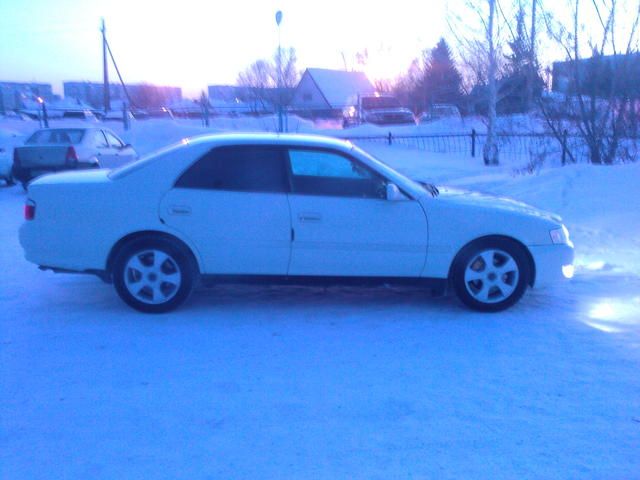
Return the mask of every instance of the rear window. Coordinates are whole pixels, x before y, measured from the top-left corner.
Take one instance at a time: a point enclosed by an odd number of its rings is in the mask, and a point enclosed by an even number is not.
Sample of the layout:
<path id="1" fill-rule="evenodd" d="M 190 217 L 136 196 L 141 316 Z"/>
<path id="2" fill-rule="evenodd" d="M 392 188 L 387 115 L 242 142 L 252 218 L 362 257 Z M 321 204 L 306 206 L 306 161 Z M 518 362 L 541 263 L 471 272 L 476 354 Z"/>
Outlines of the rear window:
<path id="1" fill-rule="evenodd" d="M 288 183 L 283 152 L 279 147 L 267 146 L 229 146 L 215 148 L 196 161 L 176 182 L 176 188 L 186 188 L 216 190 L 262 192 L 286 192 Z"/>
<path id="2" fill-rule="evenodd" d="M 76 144 L 80 143 L 86 130 L 80 129 L 48 129 L 36 131 L 25 143 L 32 145 L 43 144 Z"/>

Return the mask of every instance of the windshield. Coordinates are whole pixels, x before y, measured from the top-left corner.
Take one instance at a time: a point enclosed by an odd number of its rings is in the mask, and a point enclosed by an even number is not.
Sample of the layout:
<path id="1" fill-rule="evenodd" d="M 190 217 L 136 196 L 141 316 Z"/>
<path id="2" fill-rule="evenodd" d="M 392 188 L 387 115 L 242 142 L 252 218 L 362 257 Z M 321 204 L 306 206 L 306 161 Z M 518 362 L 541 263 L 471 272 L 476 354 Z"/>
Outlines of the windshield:
<path id="1" fill-rule="evenodd" d="M 46 129 L 37 131 L 24 143 L 32 145 L 47 144 L 76 144 L 80 143 L 84 135 L 85 131 L 84 129 Z"/>
<path id="2" fill-rule="evenodd" d="M 361 99 L 363 109 L 375 109 L 392 108 L 396 108 L 401 107 L 397 99 L 393 97 L 365 97 Z"/>

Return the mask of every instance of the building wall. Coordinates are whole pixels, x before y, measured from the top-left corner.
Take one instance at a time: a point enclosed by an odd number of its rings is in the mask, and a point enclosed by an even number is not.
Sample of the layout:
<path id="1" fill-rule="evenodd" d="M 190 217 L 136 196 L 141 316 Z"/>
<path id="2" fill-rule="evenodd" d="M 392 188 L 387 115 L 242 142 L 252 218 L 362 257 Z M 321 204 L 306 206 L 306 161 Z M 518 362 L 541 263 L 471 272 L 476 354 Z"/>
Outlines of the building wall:
<path id="1" fill-rule="evenodd" d="M 148 84 L 134 84 L 126 86 L 132 102 L 134 106 L 141 108 L 151 108 L 164 106 L 182 100 L 182 88 L 176 87 L 157 86 Z M 88 104 L 97 109 L 102 109 L 104 100 L 104 87 L 102 83 L 94 82 L 64 82 L 64 97 L 78 99 Z M 126 101 L 127 99 L 125 92 L 121 84 L 112 84 L 109 85 L 110 97 L 111 101 Z"/>
<path id="2" fill-rule="evenodd" d="M 327 102 L 323 95 L 309 73 L 305 72 L 302 77 L 295 90 L 292 99 L 291 106 L 294 110 L 301 111 L 330 111 L 331 107 Z"/>
<path id="3" fill-rule="evenodd" d="M 0 113 L 7 111 L 16 110 L 24 107 L 24 100 L 33 100 L 38 97 L 42 97 L 47 102 L 52 101 L 54 97 L 51 84 L 39 83 L 0 82 Z"/>

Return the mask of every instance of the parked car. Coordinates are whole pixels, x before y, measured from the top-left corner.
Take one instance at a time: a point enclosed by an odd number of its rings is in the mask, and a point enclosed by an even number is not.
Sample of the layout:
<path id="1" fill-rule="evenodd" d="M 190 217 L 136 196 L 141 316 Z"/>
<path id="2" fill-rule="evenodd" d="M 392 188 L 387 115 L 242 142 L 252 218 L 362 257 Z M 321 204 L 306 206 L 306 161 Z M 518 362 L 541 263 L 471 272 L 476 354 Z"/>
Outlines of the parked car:
<path id="1" fill-rule="evenodd" d="M 77 110 L 65 110 L 60 113 L 62 113 L 61 117 L 64 119 L 71 119 L 89 121 L 93 122 L 97 122 L 98 120 L 95 114 L 91 110 L 85 109 L 81 109 Z"/>
<path id="2" fill-rule="evenodd" d="M 0 130 L 0 179 L 7 185 L 13 185 L 14 181 L 12 173 L 12 158 L 14 145 L 18 143 L 19 139 L 19 133 L 10 132 L 5 130 Z"/>
<path id="3" fill-rule="evenodd" d="M 12 174 L 15 179 L 25 185 L 34 178 L 45 173 L 69 170 L 92 168 L 112 168 L 120 166 L 137 158 L 137 154 L 131 145 L 125 143 L 110 130 L 103 128 L 95 128 L 64 128 L 42 129 L 36 131 L 27 139 L 24 145 L 14 149 Z"/>
<path id="4" fill-rule="evenodd" d="M 62 173 L 40 177 L 29 186 L 20 240 L 28 261 L 55 272 L 90 272 L 113 284 L 121 299 L 134 308 L 146 312 L 167 312 L 184 302 L 200 280 L 215 282 L 259 281 L 294 283 L 415 283 L 442 291 L 450 286 L 468 307 L 485 311 L 499 311 L 515 303 L 528 288 L 572 276 L 573 246 L 561 219 L 517 201 L 416 183 L 350 143 L 324 137 L 265 134 L 202 136 L 186 140 L 119 169 Z"/>
<path id="5" fill-rule="evenodd" d="M 460 111 L 457 106 L 450 104 L 435 104 L 418 116 L 418 124 L 426 123 L 447 118 L 460 120 L 461 116 Z"/>
<path id="6" fill-rule="evenodd" d="M 3 145 L 0 145 L 0 180 L 2 180 L 8 185 L 13 185 L 14 181 L 11 170 L 12 170 L 12 159 L 9 150 L 11 150 L 11 147 L 7 147 Z"/>
<path id="7" fill-rule="evenodd" d="M 378 125 L 401 124 L 415 124 L 415 118 L 412 112 L 407 108 L 402 107 L 398 100 L 394 97 L 389 95 L 362 95 L 358 97 L 355 105 L 346 108 L 343 112 L 343 127 L 348 127 L 365 123 L 369 123 Z"/>

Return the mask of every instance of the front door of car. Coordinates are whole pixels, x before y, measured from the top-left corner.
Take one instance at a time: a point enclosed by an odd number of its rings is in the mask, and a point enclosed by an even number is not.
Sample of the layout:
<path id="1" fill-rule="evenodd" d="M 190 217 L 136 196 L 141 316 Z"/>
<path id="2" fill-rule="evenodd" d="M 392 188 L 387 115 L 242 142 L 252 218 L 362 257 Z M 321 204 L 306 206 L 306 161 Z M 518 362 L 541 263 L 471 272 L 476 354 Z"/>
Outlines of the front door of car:
<path id="1" fill-rule="evenodd" d="M 110 150 L 113 156 L 112 161 L 113 165 L 108 168 L 116 168 L 132 161 L 136 158 L 136 153 L 131 146 L 126 144 L 114 134 L 108 130 L 104 130 L 104 134 L 109 144 Z"/>
<path id="2" fill-rule="evenodd" d="M 291 236 L 290 214 L 287 197 L 288 183 L 283 151 L 279 148 L 266 146 L 230 146 L 215 148 L 196 161 L 176 182 L 173 188 L 163 197 L 160 207 L 160 215 L 167 225 L 179 231 L 194 243 L 203 261 L 204 274 L 258 274 L 281 275 L 286 274 L 290 254 Z"/>
<path id="3" fill-rule="evenodd" d="M 426 260 L 428 233 L 425 213 L 418 201 L 403 196 L 403 199 L 387 200 L 385 191 L 387 180 L 352 157 L 330 150 L 289 148 L 288 155 L 292 192 L 289 196 L 294 234 L 289 271 L 290 275 L 359 276 L 397 277 L 419 276 Z"/>
<path id="4" fill-rule="evenodd" d="M 101 168 L 115 168 L 117 165 L 117 151 L 110 146 L 102 130 L 97 129 L 95 130 L 89 130 L 90 137 L 86 143 L 90 150 L 91 156 L 95 155 Z"/>

